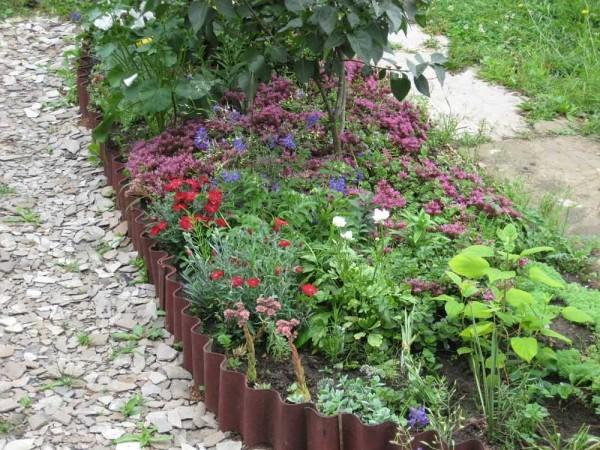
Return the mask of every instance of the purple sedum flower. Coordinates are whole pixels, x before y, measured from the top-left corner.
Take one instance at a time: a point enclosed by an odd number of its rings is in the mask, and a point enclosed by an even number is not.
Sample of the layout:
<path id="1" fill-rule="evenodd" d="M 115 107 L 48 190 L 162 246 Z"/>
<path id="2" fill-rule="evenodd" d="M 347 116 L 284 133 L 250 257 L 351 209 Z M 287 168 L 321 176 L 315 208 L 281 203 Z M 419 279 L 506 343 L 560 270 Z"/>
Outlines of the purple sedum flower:
<path id="1" fill-rule="evenodd" d="M 338 178 L 332 178 L 329 183 L 329 185 L 330 189 L 344 194 L 346 193 L 346 180 L 343 176 Z"/>
<path id="2" fill-rule="evenodd" d="M 240 172 L 236 171 L 229 171 L 226 170 L 222 171 L 221 176 L 224 182 L 227 183 L 231 183 L 240 180 L 241 176 Z"/>
<path id="3" fill-rule="evenodd" d="M 429 424 L 429 420 L 427 416 L 426 409 L 424 406 L 419 406 L 415 408 L 409 408 L 408 423 L 411 428 L 420 428 L 420 429 L 425 427 Z"/>
<path id="4" fill-rule="evenodd" d="M 210 143 L 207 129 L 202 126 L 197 129 L 194 139 L 194 144 L 197 149 L 206 151 L 209 147 Z"/>

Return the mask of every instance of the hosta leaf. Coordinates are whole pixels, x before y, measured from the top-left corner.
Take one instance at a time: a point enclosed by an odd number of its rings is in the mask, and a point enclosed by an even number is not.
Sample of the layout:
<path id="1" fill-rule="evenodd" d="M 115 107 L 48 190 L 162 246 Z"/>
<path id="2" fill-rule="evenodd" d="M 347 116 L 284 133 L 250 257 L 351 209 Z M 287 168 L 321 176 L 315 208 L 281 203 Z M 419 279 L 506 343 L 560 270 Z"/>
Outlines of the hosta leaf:
<path id="1" fill-rule="evenodd" d="M 520 255 L 523 256 L 528 256 L 542 252 L 548 252 L 556 250 L 552 247 L 546 246 L 541 246 L 539 247 L 535 247 L 527 249 L 522 251 Z"/>
<path id="2" fill-rule="evenodd" d="M 530 363 L 537 353 L 538 351 L 538 342 L 535 338 L 531 337 L 514 337 L 510 339 L 510 343 L 511 347 L 517 356 L 529 363 Z"/>
<path id="3" fill-rule="evenodd" d="M 591 315 L 572 306 L 568 306 L 562 309 L 562 315 L 565 319 L 575 323 L 594 323 L 594 319 Z"/>
<path id="4" fill-rule="evenodd" d="M 453 299 L 450 299 L 445 303 L 444 308 L 446 312 L 448 317 L 451 318 L 457 317 L 464 309 L 464 305 L 460 303 Z"/>
<path id="5" fill-rule="evenodd" d="M 460 334 L 461 337 L 470 339 L 476 336 L 480 337 L 491 333 L 494 327 L 493 323 L 489 322 L 482 322 L 475 324 L 471 325 L 462 330 Z"/>
<path id="6" fill-rule="evenodd" d="M 572 340 L 565 336 L 555 331 L 548 328 L 544 328 L 540 331 L 542 335 L 560 340 L 568 344 L 572 344 Z"/>
<path id="7" fill-rule="evenodd" d="M 481 257 L 462 254 L 460 254 L 450 259 L 449 264 L 450 268 L 456 273 L 463 276 L 474 279 L 478 279 L 485 275 L 486 271 L 489 267 L 489 263 Z"/>
<path id="8" fill-rule="evenodd" d="M 369 345 L 375 348 L 380 348 L 383 343 L 383 336 L 379 334 L 375 333 L 373 333 L 368 335 L 367 341 Z"/>
<path id="9" fill-rule="evenodd" d="M 543 269 L 539 266 L 536 265 L 529 268 L 529 276 L 531 280 L 543 283 L 551 287 L 558 288 L 563 288 L 565 283 L 561 280 L 558 280 L 554 277 L 549 274 Z"/>
<path id="10" fill-rule="evenodd" d="M 494 251 L 491 247 L 482 245 L 473 245 L 461 250 L 460 254 L 479 257 L 494 257 Z"/>
<path id="11" fill-rule="evenodd" d="M 531 305 L 534 301 L 533 296 L 529 293 L 525 291 L 516 288 L 512 288 L 508 290 L 506 297 L 509 304 L 515 308 L 519 308 L 527 305 Z"/>

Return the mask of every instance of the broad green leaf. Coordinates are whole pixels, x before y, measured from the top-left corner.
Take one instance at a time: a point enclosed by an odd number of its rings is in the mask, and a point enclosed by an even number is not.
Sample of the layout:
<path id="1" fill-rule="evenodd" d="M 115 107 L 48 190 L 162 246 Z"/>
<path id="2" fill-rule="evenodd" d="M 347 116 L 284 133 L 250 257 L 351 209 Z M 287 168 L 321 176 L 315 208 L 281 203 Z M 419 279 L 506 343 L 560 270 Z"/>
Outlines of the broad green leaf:
<path id="1" fill-rule="evenodd" d="M 500 319 L 504 325 L 509 327 L 514 325 L 518 323 L 518 319 L 512 314 L 508 313 L 509 312 L 496 311 L 496 316 L 500 318 Z"/>
<path id="2" fill-rule="evenodd" d="M 429 84 L 427 78 L 423 75 L 425 74 L 421 74 L 414 79 L 414 82 L 415 86 L 420 93 L 427 97 L 430 97 L 430 93 Z"/>
<path id="3" fill-rule="evenodd" d="M 464 313 L 465 317 L 471 318 L 482 319 L 486 319 L 492 317 L 492 312 L 491 308 L 487 305 L 483 303 L 476 301 L 472 301 L 467 304 L 464 309 Z"/>
<path id="4" fill-rule="evenodd" d="M 460 254 L 450 259 L 449 264 L 450 268 L 457 274 L 473 279 L 478 279 L 485 275 L 486 270 L 489 268 L 489 263 L 484 259 L 480 257 Z"/>
<path id="5" fill-rule="evenodd" d="M 498 368 L 502 368 L 505 366 L 506 356 L 503 352 L 499 352 L 497 355 L 495 363 L 495 367 Z M 493 368 L 492 367 L 492 363 L 495 361 L 492 361 L 492 357 L 491 356 L 486 359 L 485 363 L 485 367 L 489 369 Z"/>
<path id="6" fill-rule="evenodd" d="M 322 6 L 316 10 L 315 14 L 317 22 L 325 34 L 330 35 L 334 30 L 336 26 L 338 18 L 337 15 L 337 11 L 334 7 L 330 6 Z"/>
<path id="7" fill-rule="evenodd" d="M 308 6 L 314 2 L 307 0 L 285 0 L 285 6 L 288 11 L 295 12 L 301 12 Z"/>
<path id="8" fill-rule="evenodd" d="M 304 84 L 309 82 L 311 78 L 315 72 L 315 65 L 314 61 L 310 61 L 305 59 L 299 59 L 294 65 L 294 70 L 297 78 L 299 82 Z"/>
<path id="9" fill-rule="evenodd" d="M 564 283 L 562 280 L 558 280 L 554 277 L 549 274 L 543 269 L 539 265 L 535 265 L 530 267 L 529 272 L 529 276 L 531 280 L 543 283 L 551 287 L 558 288 L 564 288 Z"/>
<path id="10" fill-rule="evenodd" d="M 207 80 L 199 74 L 189 80 L 185 79 L 178 82 L 175 88 L 175 93 L 180 97 L 187 99 L 196 100 L 204 97 L 208 95 L 214 83 L 212 80 Z"/>
<path id="11" fill-rule="evenodd" d="M 562 309 L 562 315 L 565 319 L 575 323 L 594 323 L 594 319 L 591 315 L 572 306 L 568 306 Z"/>
<path id="12" fill-rule="evenodd" d="M 557 339 L 562 341 L 568 344 L 572 344 L 572 340 L 565 336 L 555 331 L 548 328 L 542 328 L 541 330 L 541 334 L 545 336 Z"/>
<path id="13" fill-rule="evenodd" d="M 552 247 L 546 246 L 541 246 L 539 247 L 535 247 L 523 250 L 520 255 L 523 256 L 528 256 L 542 252 L 550 252 L 556 250 Z"/>
<path id="14" fill-rule="evenodd" d="M 205 22 L 209 8 L 209 4 L 208 0 L 198 0 L 191 3 L 188 10 L 188 16 L 193 30 L 195 34 L 201 29 Z"/>
<path id="15" fill-rule="evenodd" d="M 464 304 L 462 304 L 453 299 L 452 299 L 450 300 L 449 300 L 445 303 L 444 308 L 449 318 L 454 318 L 458 316 L 464 309 Z"/>
<path id="16" fill-rule="evenodd" d="M 506 297 L 507 301 L 512 307 L 519 308 L 524 306 L 533 304 L 534 300 L 533 296 L 529 293 L 525 291 L 516 288 L 512 288 L 507 291 Z"/>
<path id="17" fill-rule="evenodd" d="M 468 347 L 459 347 L 457 350 L 458 355 L 469 354 L 473 352 L 472 348 Z"/>
<path id="18" fill-rule="evenodd" d="M 505 249 L 509 252 L 513 251 L 514 247 L 514 242 L 518 236 L 517 230 L 514 224 L 510 223 L 503 228 L 497 230 L 497 235 L 501 240 Z"/>
<path id="19" fill-rule="evenodd" d="M 481 322 L 476 324 L 470 325 L 460 332 L 460 336 L 464 338 L 472 338 L 476 336 L 480 337 L 491 333 L 494 327 L 493 323 L 489 322 Z"/>
<path id="20" fill-rule="evenodd" d="M 346 35 L 352 49 L 365 63 L 369 63 L 371 59 L 371 54 L 373 50 L 373 43 L 371 35 L 366 31 L 360 29 L 352 33 Z"/>
<path id="21" fill-rule="evenodd" d="M 500 280 L 506 280 L 514 278 L 516 276 L 516 272 L 512 271 L 503 271 L 495 268 L 489 267 L 486 271 L 485 275 L 487 276 L 490 283 L 493 283 Z"/>
<path id="22" fill-rule="evenodd" d="M 460 254 L 485 258 L 486 257 L 494 257 L 494 251 L 491 247 L 482 245 L 472 245 L 460 251 Z"/>
<path id="23" fill-rule="evenodd" d="M 384 6 L 385 12 L 392 24 L 392 31 L 397 32 L 405 19 L 405 16 L 403 10 L 394 4 L 389 0 Z"/>
<path id="24" fill-rule="evenodd" d="M 456 301 L 456 299 L 454 297 L 444 294 L 434 297 L 432 297 L 432 299 L 436 300 L 445 301 L 443 302 L 454 300 L 452 301 Z"/>
<path id="25" fill-rule="evenodd" d="M 390 84 L 391 90 L 395 98 L 400 101 L 404 100 L 410 91 L 411 85 L 409 78 L 404 74 L 400 77 L 392 77 L 390 80 Z"/>
<path id="26" fill-rule="evenodd" d="M 476 294 L 479 290 L 477 287 L 477 283 L 471 280 L 464 280 L 458 286 L 460 290 L 462 296 L 466 298 L 470 297 Z"/>
<path id="27" fill-rule="evenodd" d="M 221 14 L 229 19 L 236 18 L 236 15 L 235 10 L 232 3 L 232 0 L 215 0 L 215 5 L 217 9 Z"/>
<path id="28" fill-rule="evenodd" d="M 538 342 L 535 338 L 531 337 L 514 337 L 510 339 L 510 343 L 511 347 L 517 356 L 529 363 L 530 363 L 537 353 L 538 351 Z"/>
<path id="29" fill-rule="evenodd" d="M 367 341 L 369 345 L 375 348 L 380 348 L 383 342 L 383 336 L 379 334 L 375 333 L 373 333 L 368 336 Z"/>
<path id="30" fill-rule="evenodd" d="M 354 338 L 355 340 L 359 340 L 366 336 L 366 333 L 364 332 L 354 333 Z"/>
<path id="31" fill-rule="evenodd" d="M 459 276 L 452 272 L 448 271 L 445 271 L 446 275 L 457 285 L 460 285 L 462 281 L 462 280 Z"/>

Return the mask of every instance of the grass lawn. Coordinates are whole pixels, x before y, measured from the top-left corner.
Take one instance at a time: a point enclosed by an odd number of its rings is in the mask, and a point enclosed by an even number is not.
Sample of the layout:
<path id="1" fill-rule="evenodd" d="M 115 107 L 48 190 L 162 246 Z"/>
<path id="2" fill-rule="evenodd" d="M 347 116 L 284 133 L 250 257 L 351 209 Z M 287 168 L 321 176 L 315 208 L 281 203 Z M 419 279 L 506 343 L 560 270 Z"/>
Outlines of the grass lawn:
<path id="1" fill-rule="evenodd" d="M 451 40 L 449 69 L 455 70 L 474 65 L 480 66 L 480 75 L 485 79 L 500 83 L 510 88 L 522 92 L 530 98 L 523 106 L 532 120 L 548 119 L 561 115 L 583 119 L 581 131 L 586 134 L 600 134 L 600 1 L 596 0 L 435 0 L 429 14 L 429 31 L 438 34 L 446 34 Z"/>

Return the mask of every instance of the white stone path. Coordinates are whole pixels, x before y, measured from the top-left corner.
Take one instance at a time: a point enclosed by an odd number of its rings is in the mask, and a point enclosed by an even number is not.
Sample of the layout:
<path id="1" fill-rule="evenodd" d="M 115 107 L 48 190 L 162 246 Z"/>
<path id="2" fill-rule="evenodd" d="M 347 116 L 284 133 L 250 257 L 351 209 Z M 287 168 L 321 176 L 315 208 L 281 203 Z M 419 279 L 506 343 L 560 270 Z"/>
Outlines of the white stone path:
<path id="1" fill-rule="evenodd" d="M 144 338 L 129 343 L 116 341 L 111 334 L 129 331 L 138 324 L 147 332 L 163 323 L 156 310 L 153 285 L 135 283 L 136 269 L 131 263 L 135 255 L 125 236 L 126 224 L 121 221 L 99 167 L 88 161 L 89 131 L 78 126 L 77 108 L 64 103 L 60 97 L 64 87 L 54 70 L 63 66 L 62 55 L 76 31 L 72 25 L 44 18 L 0 22 L 0 450 L 139 449 L 139 443 L 114 445 L 113 440 L 127 433 L 139 433 L 144 423 L 155 426 L 170 439 L 152 448 L 240 450 L 241 444 L 216 431 L 214 416 L 205 412 L 203 403 L 190 402 L 191 375 L 180 367 L 171 336 L 154 341 Z M 140 409 L 128 418 L 123 413 L 123 404 L 136 393 L 144 399 Z"/>

